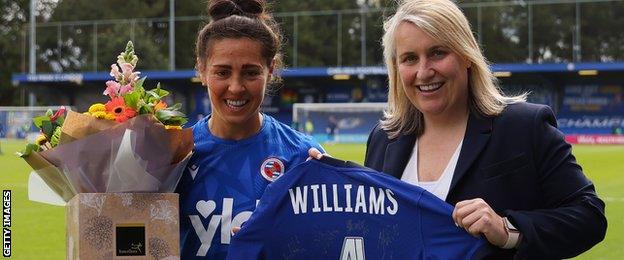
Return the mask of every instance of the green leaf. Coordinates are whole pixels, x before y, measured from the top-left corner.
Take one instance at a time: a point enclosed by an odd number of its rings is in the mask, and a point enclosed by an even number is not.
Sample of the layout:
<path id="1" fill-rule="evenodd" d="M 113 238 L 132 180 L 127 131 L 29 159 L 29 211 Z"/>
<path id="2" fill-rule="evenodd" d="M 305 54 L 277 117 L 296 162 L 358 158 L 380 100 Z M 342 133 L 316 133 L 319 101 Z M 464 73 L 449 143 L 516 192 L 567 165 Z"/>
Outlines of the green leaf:
<path id="1" fill-rule="evenodd" d="M 142 108 L 146 105 L 146 104 L 144 100 L 143 99 L 139 99 L 137 102 L 136 112 L 137 110 L 138 114 L 145 114 L 143 113 L 145 112 L 141 113 L 143 112 L 141 111 L 147 111 Z"/>
<path id="2" fill-rule="evenodd" d="M 161 98 L 157 93 L 152 90 L 145 92 L 146 100 L 147 103 L 155 103 L 156 101 L 160 101 L 160 97 Z"/>
<path id="3" fill-rule="evenodd" d="M 55 123 L 56 121 L 56 125 L 61 126 L 62 126 L 64 122 L 65 116 L 60 116 L 56 119 Z"/>
<path id="4" fill-rule="evenodd" d="M 155 104 L 151 103 L 147 103 L 145 106 L 148 110 L 150 114 L 153 114 L 155 109 L 153 108 L 155 108 Z"/>
<path id="5" fill-rule="evenodd" d="M 138 113 L 141 114 L 153 114 L 153 105 L 149 104 L 147 104 L 143 102 L 143 105 L 140 106 L 138 110 Z"/>
<path id="6" fill-rule="evenodd" d="M 158 120 L 162 123 L 166 125 L 181 125 L 187 122 L 188 121 L 186 118 L 185 114 L 171 107 L 169 108 L 162 109 L 157 111 L 155 115 Z"/>
<path id="7" fill-rule="evenodd" d="M 50 121 L 50 120 L 49 116 L 40 116 L 33 118 L 33 122 L 40 130 L 42 127 L 42 125 L 44 121 Z"/>
<path id="8" fill-rule="evenodd" d="M 126 105 L 127 106 L 135 110 L 138 110 L 138 104 L 141 97 L 141 95 L 139 92 L 133 91 L 132 92 L 125 94 L 123 98 Z"/>
<path id="9" fill-rule="evenodd" d="M 143 85 L 146 78 L 147 77 L 143 77 L 141 78 L 134 83 L 133 87 L 134 91 L 137 91 L 137 89 L 140 89 L 141 95 L 144 90 Z"/>
<path id="10" fill-rule="evenodd" d="M 61 127 L 56 127 L 50 140 L 50 143 L 52 147 L 56 147 L 58 144 L 60 139 L 61 133 Z"/>
<path id="11" fill-rule="evenodd" d="M 160 83 L 158 83 L 156 88 L 151 90 L 156 94 L 161 98 L 162 98 L 168 95 L 169 95 L 169 91 L 162 89 L 161 88 Z"/>
<path id="12" fill-rule="evenodd" d="M 50 117 L 54 114 L 52 110 L 50 109 L 48 109 L 45 114 L 45 116 Z"/>
<path id="13" fill-rule="evenodd" d="M 37 144 L 28 143 L 25 148 L 22 152 L 18 152 L 18 155 L 23 158 L 28 156 L 33 152 L 38 152 L 41 150 L 40 146 L 36 145 Z"/>
<path id="14" fill-rule="evenodd" d="M 168 107 L 172 110 L 180 110 L 182 106 L 181 103 L 177 103 L 173 105 L 174 106 Z"/>
<path id="15" fill-rule="evenodd" d="M 48 137 L 52 136 L 53 133 L 55 128 L 51 121 L 43 121 L 41 131 Z"/>

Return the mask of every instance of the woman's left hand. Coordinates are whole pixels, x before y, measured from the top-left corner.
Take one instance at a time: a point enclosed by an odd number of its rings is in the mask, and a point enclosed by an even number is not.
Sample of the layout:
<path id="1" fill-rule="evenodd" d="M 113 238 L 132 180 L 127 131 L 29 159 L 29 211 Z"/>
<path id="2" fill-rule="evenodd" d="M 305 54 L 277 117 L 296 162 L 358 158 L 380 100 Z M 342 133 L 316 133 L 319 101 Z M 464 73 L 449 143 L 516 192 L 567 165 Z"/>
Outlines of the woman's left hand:
<path id="1" fill-rule="evenodd" d="M 233 235 L 239 232 L 241 228 L 240 226 L 234 226 L 236 227 L 232 227 L 231 232 L 232 236 Z"/>
<path id="2" fill-rule="evenodd" d="M 453 219 L 458 226 L 463 228 L 471 234 L 476 237 L 483 234 L 490 243 L 496 246 L 501 247 L 505 244 L 509 235 L 502 217 L 495 213 L 493 209 L 481 198 L 461 201 L 457 203 L 452 214 Z"/>
<path id="3" fill-rule="evenodd" d="M 313 159 L 322 160 L 320 159 L 324 156 L 328 156 L 332 157 L 328 154 L 320 152 L 317 148 L 313 147 L 310 147 L 308 151 L 309 156 L 307 160 Z"/>

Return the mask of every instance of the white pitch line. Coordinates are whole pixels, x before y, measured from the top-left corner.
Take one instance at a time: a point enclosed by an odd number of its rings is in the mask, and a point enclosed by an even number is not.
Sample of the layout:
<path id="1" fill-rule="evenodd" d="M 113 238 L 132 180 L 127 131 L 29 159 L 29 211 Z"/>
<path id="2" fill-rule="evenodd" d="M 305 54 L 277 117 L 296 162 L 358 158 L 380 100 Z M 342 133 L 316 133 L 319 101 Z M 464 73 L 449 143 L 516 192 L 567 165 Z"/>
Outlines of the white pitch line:
<path id="1" fill-rule="evenodd" d="M 603 197 L 602 199 L 607 202 L 624 202 L 624 198 L 618 197 Z"/>

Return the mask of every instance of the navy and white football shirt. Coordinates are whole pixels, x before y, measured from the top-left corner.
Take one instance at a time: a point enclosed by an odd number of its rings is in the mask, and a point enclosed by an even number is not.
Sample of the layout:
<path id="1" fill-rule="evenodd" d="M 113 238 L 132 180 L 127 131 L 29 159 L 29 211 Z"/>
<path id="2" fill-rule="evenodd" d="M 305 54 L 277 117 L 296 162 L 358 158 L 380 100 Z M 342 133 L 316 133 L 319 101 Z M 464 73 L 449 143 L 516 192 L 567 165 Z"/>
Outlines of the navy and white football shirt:
<path id="1" fill-rule="evenodd" d="M 181 259 L 205 258 L 212 259 L 225 259 L 230 241 L 232 227 L 239 226 L 248 219 L 267 185 L 291 167 L 305 161 L 308 156 L 307 151 L 310 147 L 322 148 L 310 138 L 290 128 L 267 115 L 263 115 L 263 123 L 260 131 L 255 135 L 239 141 L 225 140 L 212 135 L 208 129 L 207 118 L 199 121 L 193 128 L 195 149 L 176 190 L 180 195 L 180 211 Z"/>
<path id="2" fill-rule="evenodd" d="M 470 259 L 483 257 L 489 252 L 485 240 L 474 237 L 455 225 L 451 216 L 453 207 L 421 188 L 367 168 L 325 156 L 321 161 L 311 160 L 291 169 L 267 188 L 252 216 L 232 239 L 229 250 L 228 259 L 349 259 L 353 260 L 376 259 Z"/>

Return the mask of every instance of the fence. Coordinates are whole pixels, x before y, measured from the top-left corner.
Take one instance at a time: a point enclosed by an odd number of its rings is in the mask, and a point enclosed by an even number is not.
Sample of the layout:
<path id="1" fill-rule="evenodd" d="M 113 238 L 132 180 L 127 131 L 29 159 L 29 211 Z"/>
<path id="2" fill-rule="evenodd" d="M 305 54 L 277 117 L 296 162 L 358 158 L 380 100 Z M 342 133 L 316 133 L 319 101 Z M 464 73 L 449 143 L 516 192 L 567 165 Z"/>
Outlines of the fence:
<path id="1" fill-rule="evenodd" d="M 469 2 L 460 5 L 466 14 L 487 57 L 495 63 L 606 62 L 624 60 L 624 38 L 619 30 L 624 26 L 624 20 L 621 15 L 624 11 L 624 0 L 544 0 L 537 1 L 510 1 Z M 36 73 L 87 71 L 106 71 L 116 55 L 115 51 L 123 49 L 126 39 L 134 40 L 137 50 L 144 53 L 141 69 L 156 70 L 192 69 L 195 61 L 193 51 L 196 32 L 207 22 L 207 17 L 197 16 L 178 17 L 145 18 L 110 20 L 36 23 Z M 297 67 L 374 66 L 383 64 L 381 42 L 383 19 L 393 11 L 388 8 L 364 8 L 351 10 L 312 11 L 275 13 L 286 39 L 284 51 L 287 67 Z M 28 66 L 28 26 L 24 26 L 22 38 L 23 73 Z M 169 35 L 175 35 L 175 48 L 170 47 Z M 111 35 L 127 35 L 127 37 L 111 37 Z M 170 34 L 171 28 L 176 33 Z"/>

